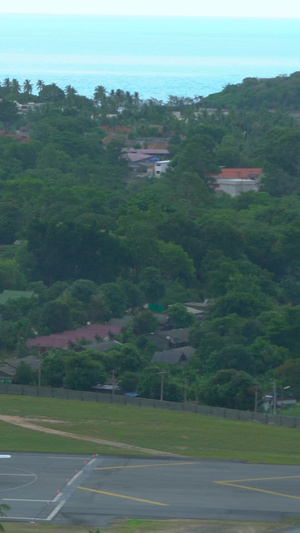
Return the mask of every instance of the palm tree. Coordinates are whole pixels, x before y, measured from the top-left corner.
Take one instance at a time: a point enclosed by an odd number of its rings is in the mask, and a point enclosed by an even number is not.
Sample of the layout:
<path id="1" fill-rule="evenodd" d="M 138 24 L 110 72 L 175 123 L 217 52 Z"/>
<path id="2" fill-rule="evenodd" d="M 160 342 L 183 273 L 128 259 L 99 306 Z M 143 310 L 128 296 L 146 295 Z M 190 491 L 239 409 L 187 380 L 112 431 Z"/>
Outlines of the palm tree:
<path id="1" fill-rule="evenodd" d="M 96 104 L 99 104 L 103 105 L 103 104 L 106 99 L 106 91 L 105 87 L 101 86 L 97 86 L 95 89 L 94 96 L 94 100 Z"/>
<path id="2" fill-rule="evenodd" d="M 133 103 L 135 110 L 138 110 L 140 107 L 141 101 L 139 95 L 139 93 L 138 92 L 134 92 L 133 97 Z"/>
<path id="3" fill-rule="evenodd" d="M 77 91 L 73 86 L 69 85 L 68 84 L 65 88 L 64 92 L 66 97 L 67 104 L 71 106 L 74 106 L 76 102 L 77 92 Z"/>
<path id="4" fill-rule="evenodd" d="M 124 104 L 126 108 L 130 109 L 132 107 L 133 99 L 133 98 L 130 92 L 128 91 L 126 91 L 125 94 L 125 99 Z"/>
<path id="5" fill-rule="evenodd" d="M 45 85 L 43 80 L 38 80 L 36 84 L 36 87 L 39 93 L 42 90 Z"/>
<path id="6" fill-rule="evenodd" d="M 75 88 L 70 85 L 67 85 L 65 88 L 65 92 L 66 96 L 75 96 L 73 95 L 77 94 L 77 92 Z"/>
<path id="7" fill-rule="evenodd" d="M 11 82 L 9 78 L 5 78 L 2 84 L 2 87 L 6 89 L 8 93 L 10 91 L 11 87 Z"/>
<path id="8" fill-rule="evenodd" d="M 31 80 L 26 79 L 23 83 L 23 93 L 27 94 L 28 95 L 32 93 L 32 87 Z"/>
<path id="9" fill-rule="evenodd" d="M 124 96 L 125 94 L 123 90 L 119 89 L 117 89 L 116 92 L 116 99 L 117 107 L 120 107 L 124 102 Z"/>
<path id="10" fill-rule="evenodd" d="M 75 88 L 70 85 L 67 85 L 65 88 L 65 94 L 68 100 L 73 101 L 75 96 L 77 95 L 77 92 Z"/>
<path id="11" fill-rule="evenodd" d="M 11 83 L 11 91 L 14 93 L 18 94 L 20 92 L 21 88 L 19 83 L 17 79 L 13 79 Z"/>

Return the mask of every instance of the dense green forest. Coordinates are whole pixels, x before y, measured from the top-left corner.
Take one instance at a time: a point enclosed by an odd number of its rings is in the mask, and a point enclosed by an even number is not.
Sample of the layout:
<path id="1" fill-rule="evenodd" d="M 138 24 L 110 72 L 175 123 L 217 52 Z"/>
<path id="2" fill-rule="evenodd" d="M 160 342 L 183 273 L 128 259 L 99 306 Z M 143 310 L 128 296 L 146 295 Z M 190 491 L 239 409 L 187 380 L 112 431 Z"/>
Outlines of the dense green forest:
<path id="1" fill-rule="evenodd" d="M 279 387 L 290 386 L 293 394 L 300 395 L 300 134 L 297 114 L 300 110 L 300 72 L 290 76 L 265 80 L 251 78 L 208 97 L 181 98 L 171 95 L 166 103 L 152 99 L 144 101 L 137 95 L 117 89 L 108 93 L 103 86 L 96 87 L 93 100 L 80 96 L 71 85 L 62 90 L 56 84 L 46 85 L 40 80 L 35 88 L 30 82 L 5 79 L 0 88 L 0 293 L 6 289 L 34 291 L 35 297 L 12 300 L 1 306 L 0 344 L 2 360 L 18 355 L 22 357 L 30 353 L 25 344 L 28 338 L 58 332 L 92 322 L 103 322 L 130 312 L 133 318 L 118 340 L 123 344 L 106 353 L 51 350 L 42 360 L 43 385 L 88 388 L 115 372 L 127 390 L 138 390 L 139 395 L 159 397 L 161 371 L 168 372 L 165 382 L 165 399 L 182 400 L 186 383 L 189 398 L 209 404 L 249 409 L 254 407 L 254 392 L 257 387 L 261 395 L 271 388 L 271 382 L 276 379 Z M 150 363 L 157 346 L 146 336 L 158 326 L 157 317 L 143 307 L 147 302 L 160 303 L 168 316 L 170 327 L 190 327 L 190 344 L 197 349 L 188 366 Z M 151 141 L 167 140 L 171 163 L 160 179 L 148 178 L 132 181 L 129 163 L 124 154 L 124 146 L 147 147 Z M 219 172 L 221 167 L 261 167 L 263 171 L 259 192 L 243 193 L 236 197 L 215 194 L 211 176 Z M 188 314 L 182 304 L 187 301 L 210 301 L 209 311 L 202 322 Z M 34 383 L 35 373 L 22 364 L 17 379 Z M 104 142 L 108 131 L 112 132 L 109 144 Z"/>

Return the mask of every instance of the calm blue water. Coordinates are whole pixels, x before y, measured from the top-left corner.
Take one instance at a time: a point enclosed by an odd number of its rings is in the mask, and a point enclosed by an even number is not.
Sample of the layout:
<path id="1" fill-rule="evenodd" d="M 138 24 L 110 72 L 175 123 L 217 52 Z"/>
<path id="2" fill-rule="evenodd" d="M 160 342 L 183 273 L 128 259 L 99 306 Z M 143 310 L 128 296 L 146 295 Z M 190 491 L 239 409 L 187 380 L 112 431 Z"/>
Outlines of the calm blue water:
<path id="1" fill-rule="evenodd" d="M 272 77 L 300 70 L 300 19 L 245 19 L 154 17 L 122 17 L 47 15 L 2 15 L 0 17 L 1 30 L 0 37 L 0 83 L 6 77 L 17 78 L 21 84 L 28 77 L 34 86 L 38 78 L 47 83 L 55 82 L 62 88 L 70 84 L 81 94 L 91 97 L 97 85 L 104 85 L 108 91 L 118 88 L 132 92 L 138 91 L 142 98 L 157 98 L 165 101 L 170 94 L 181 96 L 206 95 L 220 91 L 227 83 L 237 84 L 245 77 Z"/>

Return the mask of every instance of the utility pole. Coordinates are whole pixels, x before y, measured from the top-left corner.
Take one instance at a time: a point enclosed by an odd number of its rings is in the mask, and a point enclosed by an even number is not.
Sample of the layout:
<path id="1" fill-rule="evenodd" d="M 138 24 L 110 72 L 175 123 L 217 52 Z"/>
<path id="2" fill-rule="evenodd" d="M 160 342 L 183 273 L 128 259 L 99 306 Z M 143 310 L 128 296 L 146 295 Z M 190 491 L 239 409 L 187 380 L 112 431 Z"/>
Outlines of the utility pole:
<path id="1" fill-rule="evenodd" d="M 113 368 L 112 373 L 112 395 L 116 394 L 115 393 L 115 371 Z"/>
<path id="2" fill-rule="evenodd" d="M 160 400 L 163 401 L 163 396 L 164 380 L 164 374 L 161 374 L 161 383 L 160 396 Z"/>
<path id="3" fill-rule="evenodd" d="M 255 389 L 255 413 L 257 412 L 258 404 L 258 387 L 256 384 Z"/>
<path id="4" fill-rule="evenodd" d="M 39 365 L 38 366 L 38 386 L 40 389 L 41 385 L 41 360 L 38 360 Z"/>
<path id="5" fill-rule="evenodd" d="M 164 376 L 168 373 L 166 372 L 159 372 L 159 374 L 161 377 L 160 395 L 160 401 L 163 401 L 164 385 Z"/>
<path id="6" fill-rule="evenodd" d="M 184 383 L 184 403 L 187 403 L 187 385 L 188 383 L 187 378 L 185 378 Z"/>
<path id="7" fill-rule="evenodd" d="M 276 384 L 276 380 L 274 380 L 273 383 L 273 415 L 276 415 L 277 409 L 277 397 Z"/>

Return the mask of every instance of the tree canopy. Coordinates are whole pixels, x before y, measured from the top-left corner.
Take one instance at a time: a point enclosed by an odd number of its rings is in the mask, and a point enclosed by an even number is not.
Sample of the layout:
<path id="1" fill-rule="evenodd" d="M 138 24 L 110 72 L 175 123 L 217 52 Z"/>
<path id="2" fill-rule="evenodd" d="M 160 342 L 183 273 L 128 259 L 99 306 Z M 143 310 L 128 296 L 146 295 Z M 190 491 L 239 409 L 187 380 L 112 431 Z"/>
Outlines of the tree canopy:
<path id="1" fill-rule="evenodd" d="M 5 77 L 0 87 L 0 291 L 34 291 L 34 297 L 3 300 L 1 304 L 1 347 L 4 356 L 25 355 L 27 338 L 37 335 L 57 333 L 95 321 L 101 323 L 129 314 L 133 315 L 119 339 L 120 345 L 104 353 L 90 350 L 83 355 L 74 349 L 71 354 L 51 353 L 44 356 L 42 374 L 46 385 L 90 388 L 115 373 L 126 386 L 150 397 L 160 397 L 160 372 L 165 371 L 166 399 L 183 399 L 183 381 L 188 378 L 191 397 L 229 407 L 251 408 L 254 381 L 293 380 L 295 393 L 300 394 L 300 379 L 297 361 L 300 349 L 299 323 L 300 289 L 300 185 L 299 72 L 290 76 L 267 79 L 247 78 L 242 83 L 205 98 L 182 98 L 171 95 L 166 103 L 151 99 L 143 102 L 137 93 L 96 86 L 92 100 L 82 96 L 69 84 L 63 90 L 54 83 L 46 85 L 41 79 L 34 88 L 29 78 L 20 82 Z M 162 310 L 169 318 L 169 327 L 190 328 L 189 341 L 196 350 L 187 367 L 151 363 L 151 357 L 158 347 L 149 336 L 160 326 L 151 309 Z M 243 193 L 236 197 L 217 193 L 214 180 L 221 168 L 229 166 L 238 169 L 243 167 L 263 169 L 257 192 Z M 170 162 L 166 171 L 157 179 L 129 161 L 124 148 L 156 146 L 158 142 L 168 146 Z M 203 317 L 194 319 L 183 304 L 207 301 Z M 18 379 L 31 381 L 37 379 L 22 364 Z"/>

